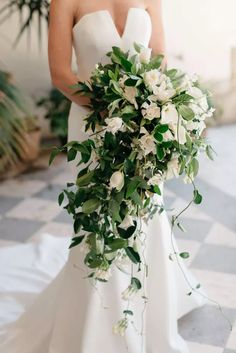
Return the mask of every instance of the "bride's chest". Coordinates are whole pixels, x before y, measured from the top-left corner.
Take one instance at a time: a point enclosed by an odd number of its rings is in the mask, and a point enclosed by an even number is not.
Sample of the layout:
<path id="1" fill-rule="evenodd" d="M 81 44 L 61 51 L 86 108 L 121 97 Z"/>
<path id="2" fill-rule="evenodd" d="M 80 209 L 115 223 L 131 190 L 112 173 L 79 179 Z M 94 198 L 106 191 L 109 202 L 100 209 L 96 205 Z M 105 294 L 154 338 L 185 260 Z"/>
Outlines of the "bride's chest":
<path id="1" fill-rule="evenodd" d="M 111 49 L 112 46 L 118 46 L 126 50 L 130 50 L 134 42 L 136 42 L 148 46 L 150 40 L 152 28 L 150 16 L 145 9 L 137 8 L 130 8 L 128 12 L 122 35 L 119 32 L 109 11 L 105 10 L 98 11 L 86 14 L 75 25 L 73 29 L 73 40 L 76 53 L 79 58 L 83 54 L 89 55 L 97 56 L 102 56 Z"/>

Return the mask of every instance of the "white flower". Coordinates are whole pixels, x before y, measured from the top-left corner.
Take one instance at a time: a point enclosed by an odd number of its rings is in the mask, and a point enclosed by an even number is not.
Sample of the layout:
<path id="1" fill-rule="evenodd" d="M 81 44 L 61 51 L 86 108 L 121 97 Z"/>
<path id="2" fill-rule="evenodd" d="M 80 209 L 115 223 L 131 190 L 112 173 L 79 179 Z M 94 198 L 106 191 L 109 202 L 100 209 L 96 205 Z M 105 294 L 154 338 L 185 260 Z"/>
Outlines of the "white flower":
<path id="1" fill-rule="evenodd" d="M 164 142 L 165 141 L 173 141 L 175 139 L 170 130 L 166 131 L 163 135 Z"/>
<path id="2" fill-rule="evenodd" d="M 172 88 L 171 85 L 167 85 L 167 84 L 164 80 L 159 87 L 155 87 L 153 91 L 153 92 L 156 97 L 158 101 L 163 102 L 167 101 L 168 100 L 175 95 L 176 92 L 175 89 Z"/>
<path id="3" fill-rule="evenodd" d="M 188 176 L 190 175 L 185 175 L 183 179 L 183 181 L 186 185 L 187 184 L 193 183 L 192 182 L 194 178 L 194 176 L 192 175 Z"/>
<path id="4" fill-rule="evenodd" d="M 113 117 L 111 118 L 106 118 L 105 121 L 107 125 L 106 131 L 110 132 L 113 134 L 114 134 L 121 129 L 121 128 L 123 124 L 123 120 L 119 117 Z"/>
<path id="5" fill-rule="evenodd" d="M 149 90 L 149 91 L 153 92 L 154 88 L 160 83 L 160 79 L 162 74 L 161 73 L 158 69 L 155 69 L 148 71 L 144 73 L 144 82 L 146 86 Z"/>
<path id="6" fill-rule="evenodd" d="M 155 174 L 154 176 L 149 179 L 147 183 L 148 185 L 152 185 L 153 186 L 158 185 L 162 182 L 162 178 L 161 174 Z"/>
<path id="7" fill-rule="evenodd" d="M 204 121 L 188 121 L 187 120 L 186 125 L 187 130 L 191 131 L 196 130 L 198 131 L 200 135 L 201 135 L 203 131 L 206 127 L 206 123 L 205 125 Z"/>
<path id="8" fill-rule="evenodd" d="M 136 100 L 137 92 L 138 92 L 136 87 L 132 86 L 125 86 L 124 91 L 124 95 L 125 99 L 135 106 L 136 109 L 138 109 L 138 106 Z"/>
<path id="9" fill-rule="evenodd" d="M 107 269 L 97 268 L 95 271 L 94 277 L 97 279 L 108 281 L 110 278 L 112 274 L 111 269 L 109 268 Z"/>
<path id="10" fill-rule="evenodd" d="M 152 120 L 155 118 L 159 118 L 160 116 L 160 107 L 159 107 L 154 103 L 150 103 L 149 105 L 146 101 L 144 104 L 143 102 L 142 108 L 145 108 L 143 109 L 142 110 L 142 115 L 147 119 L 151 121 Z"/>
<path id="11" fill-rule="evenodd" d="M 149 154 L 150 153 L 155 153 L 156 151 L 156 146 L 155 141 L 152 135 L 148 134 L 144 134 L 139 140 L 140 144 L 140 148 L 141 148 L 145 156 Z"/>
<path id="12" fill-rule="evenodd" d="M 152 50 L 151 48 L 142 48 L 139 54 L 139 59 L 142 64 L 148 64 L 150 61 Z"/>
<path id="13" fill-rule="evenodd" d="M 142 126 L 140 129 L 140 134 L 148 134 L 148 131 Z"/>
<path id="14" fill-rule="evenodd" d="M 133 217 L 131 215 L 127 214 L 123 220 L 119 225 L 118 227 L 126 230 L 127 229 L 131 226 L 135 226 L 134 225 Z"/>
<path id="15" fill-rule="evenodd" d="M 125 334 L 125 332 L 128 326 L 128 320 L 129 319 L 125 318 L 121 320 L 117 323 L 117 324 L 113 326 L 113 333 L 117 335 L 124 336 Z"/>
<path id="16" fill-rule="evenodd" d="M 173 159 L 168 162 L 167 166 L 166 179 L 168 180 L 173 178 L 174 177 L 178 177 L 179 175 L 180 167 L 179 162 L 177 157 L 174 157 Z"/>
<path id="17" fill-rule="evenodd" d="M 161 121 L 159 121 L 163 124 L 177 124 L 179 119 L 179 116 L 176 108 L 174 104 L 170 103 L 168 103 L 163 106 L 161 114 Z"/>
<path id="18" fill-rule="evenodd" d="M 186 92 L 190 95 L 196 100 L 196 102 L 203 111 L 207 111 L 209 107 L 208 104 L 206 96 L 198 87 L 192 87 Z"/>
<path id="19" fill-rule="evenodd" d="M 133 286 L 131 283 L 127 288 L 127 289 L 122 292 L 122 298 L 124 301 L 128 301 L 133 299 L 133 297 L 137 294 L 138 290 L 138 288 Z"/>
<path id="20" fill-rule="evenodd" d="M 110 188 L 116 188 L 118 192 L 119 191 L 123 188 L 124 184 L 124 174 L 122 173 L 123 172 L 117 171 L 113 173 L 110 180 Z"/>
<path id="21" fill-rule="evenodd" d="M 181 123 L 182 118 L 179 122 L 179 124 L 176 124 L 170 125 L 171 130 L 173 131 L 175 140 L 179 142 L 179 144 L 185 144 L 187 140 L 186 137 L 186 130 L 185 128 Z"/>
<path id="22" fill-rule="evenodd" d="M 134 241 L 133 242 L 132 246 L 134 250 L 138 253 L 141 253 L 143 249 L 143 244 L 141 240 L 142 239 L 140 239 L 136 237 Z"/>

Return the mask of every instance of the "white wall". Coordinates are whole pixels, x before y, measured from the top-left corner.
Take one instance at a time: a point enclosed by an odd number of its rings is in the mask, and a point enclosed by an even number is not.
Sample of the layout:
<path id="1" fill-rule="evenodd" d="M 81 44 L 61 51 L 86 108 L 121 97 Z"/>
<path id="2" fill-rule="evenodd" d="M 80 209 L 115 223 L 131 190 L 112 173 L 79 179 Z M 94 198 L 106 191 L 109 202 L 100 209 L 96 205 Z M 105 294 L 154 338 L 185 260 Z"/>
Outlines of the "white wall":
<path id="1" fill-rule="evenodd" d="M 187 70 L 198 72 L 203 75 L 205 79 L 224 79 L 230 75 L 230 47 L 236 44 L 236 23 L 235 19 L 236 7 L 236 0 L 163 0 L 164 8 L 164 17 L 166 32 L 167 47 L 170 54 L 170 58 L 174 55 L 183 55 L 184 59 L 184 64 Z M 13 17 L 0 27 L 0 67 L 8 70 L 14 73 L 15 78 L 26 91 L 35 96 L 41 96 L 43 90 L 50 87 L 50 83 L 47 60 L 47 51 L 46 28 L 41 52 L 38 48 L 37 31 L 37 20 L 31 38 L 31 49 L 27 45 L 26 35 L 14 50 L 12 44 L 17 32 L 18 24 L 18 17 Z M 170 59 L 171 63 L 174 61 Z"/>
<path id="2" fill-rule="evenodd" d="M 183 54 L 186 69 L 191 71 L 198 72 L 206 79 L 224 79 L 230 75 L 230 48 L 236 45 L 236 22 L 235 18 L 236 10 L 236 0 L 163 0 L 167 47 L 170 54 Z"/>

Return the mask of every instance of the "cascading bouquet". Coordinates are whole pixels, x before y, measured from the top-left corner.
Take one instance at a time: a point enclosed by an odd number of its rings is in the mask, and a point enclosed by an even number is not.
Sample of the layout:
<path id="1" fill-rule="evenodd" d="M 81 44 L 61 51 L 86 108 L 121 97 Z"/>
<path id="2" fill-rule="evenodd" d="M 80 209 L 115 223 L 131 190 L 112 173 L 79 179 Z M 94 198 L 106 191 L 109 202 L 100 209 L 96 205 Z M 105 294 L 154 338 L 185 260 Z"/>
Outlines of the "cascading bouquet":
<path id="1" fill-rule="evenodd" d="M 145 271 L 145 265 L 142 254 L 143 236 L 139 220 L 147 222 L 157 212 L 161 213 L 164 208 L 154 195 L 161 195 L 161 186 L 165 180 L 182 175 L 185 182 L 193 183 L 193 201 L 197 204 L 201 203 L 202 197 L 195 186 L 194 181 L 199 169 L 198 157 L 200 152 L 204 152 L 212 159 L 212 149 L 202 136 L 206 119 L 212 117 L 214 109 L 208 105 L 207 92 L 201 89 L 196 77 L 191 77 L 175 69 L 167 70 L 162 64 L 163 56 L 151 57 L 151 50 L 135 44 L 135 54 L 126 53 L 117 47 L 113 47 L 111 52 L 107 54 L 110 58 L 110 63 L 105 65 L 97 64 L 88 82 L 80 82 L 74 87 L 79 95 L 88 96 L 91 100 L 89 112 L 85 118 L 85 130 L 89 135 L 87 140 L 70 142 L 62 148 L 58 148 L 53 151 L 50 163 L 61 150 L 67 150 L 68 162 L 79 157 L 80 170 L 76 182 L 69 185 L 59 196 L 60 205 L 66 199 L 65 209 L 73 216 L 75 235 L 72 240 L 71 247 L 81 245 L 85 254 L 84 262 L 90 271 L 87 277 L 104 282 L 109 280 L 114 266 L 119 268 L 119 264 L 123 261 L 132 265 L 137 265 L 139 270 Z M 123 299 L 127 300 L 142 288 L 143 282 L 136 277 L 131 276 L 130 285 L 122 295 Z M 132 311 L 124 310 L 125 317 L 115 326 L 115 332 L 123 335 L 128 324 L 127 315 L 132 315 Z M 186 257 L 186 252 L 177 255 Z"/>

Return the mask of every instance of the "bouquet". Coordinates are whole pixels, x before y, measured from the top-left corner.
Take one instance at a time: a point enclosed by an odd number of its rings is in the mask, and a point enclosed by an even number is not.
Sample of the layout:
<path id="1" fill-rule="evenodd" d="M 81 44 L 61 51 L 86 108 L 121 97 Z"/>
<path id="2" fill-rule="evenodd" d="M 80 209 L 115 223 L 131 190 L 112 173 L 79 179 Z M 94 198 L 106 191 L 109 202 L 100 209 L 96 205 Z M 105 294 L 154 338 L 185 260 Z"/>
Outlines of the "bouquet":
<path id="1" fill-rule="evenodd" d="M 183 175 L 183 180 L 193 184 L 193 202 L 201 204 L 202 198 L 194 183 L 199 168 L 198 155 L 204 151 L 211 159 L 213 154 L 212 147 L 207 143 L 202 135 L 205 126 L 205 120 L 212 117 L 214 110 L 208 103 L 208 93 L 200 87 L 196 76 L 191 77 L 176 69 L 168 69 L 162 65 L 163 56 L 151 56 L 151 50 L 134 43 L 135 54 L 126 53 L 116 46 L 107 54 L 110 58 L 110 63 L 105 65 L 97 64 L 88 82 L 80 82 L 74 87 L 77 94 L 90 97 L 91 101 L 89 112 L 84 119 L 88 139 L 84 141 L 72 141 L 62 148 L 54 149 L 50 163 L 60 151 L 67 150 L 68 162 L 79 157 L 78 165 L 80 168 L 76 182 L 69 185 L 59 196 L 60 205 L 66 199 L 65 209 L 74 217 L 74 235 L 71 246 L 81 246 L 85 254 L 84 263 L 89 268 L 88 277 L 97 281 L 108 282 L 114 267 L 122 268 L 121 263 L 136 265 L 139 271 L 145 271 L 146 265 L 142 254 L 145 238 L 141 228 L 142 221 L 147 222 L 157 212 L 162 213 L 164 206 L 156 196 L 161 195 L 163 181 Z M 131 275 L 129 287 L 122 294 L 123 300 L 130 300 L 144 285 L 140 279 Z M 123 319 L 114 327 L 114 331 L 123 335 L 128 323 L 127 316 L 134 313 L 130 310 L 125 310 Z M 177 255 L 186 258 L 188 253 L 181 253 Z M 178 220 L 174 217 L 173 224 Z"/>

